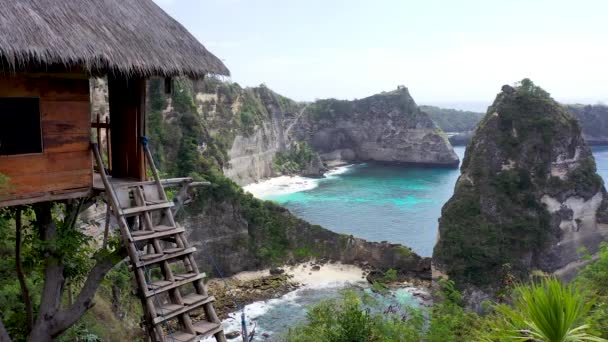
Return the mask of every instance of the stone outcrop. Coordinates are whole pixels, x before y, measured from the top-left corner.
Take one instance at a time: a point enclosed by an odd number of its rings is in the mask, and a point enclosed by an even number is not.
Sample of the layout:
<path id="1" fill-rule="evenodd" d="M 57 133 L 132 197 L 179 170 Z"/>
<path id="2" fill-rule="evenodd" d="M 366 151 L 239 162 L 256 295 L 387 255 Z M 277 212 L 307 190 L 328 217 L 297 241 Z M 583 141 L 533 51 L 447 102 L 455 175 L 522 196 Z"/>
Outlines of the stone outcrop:
<path id="1" fill-rule="evenodd" d="M 504 86 L 478 127 L 466 153 L 453 197 L 444 205 L 439 223 L 439 236 L 433 255 L 435 275 L 445 275 L 454 280 L 471 297 L 482 298 L 500 291 L 503 280 L 513 275 L 523 280 L 534 270 L 568 276 L 562 271 L 575 272 L 571 266 L 587 253 L 596 253 L 599 243 L 608 237 L 607 197 L 601 177 L 596 174 L 595 163 L 591 152 L 584 140 L 577 120 L 544 91 L 525 79 L 518 87 Z"/>
<path id="2" fill-rule="evenodd" d="M 348 101 L 330 99 L 317 101 L 309 106 L 294 127 L 290 139 L 306 141 L 318 152 L 323 160 L 371 161 L 457 167 L 459 161 L 446 136 L 433 122 L 428 115 L 420 110 L 405 87 L 400 87 L 396 90 L 375 95 L 360 100 Z"/>
<path id="3" fill-rule="evenodd" d="M 578 119 L 583 132 L 583 136 L 589 145 L 608 145 L 608 106 L 604 105 L 584 105 L 576 104 L 574 105 L 566 105 L 566 109 Z"/>
<path id="4" fill-rule="evenodd" d="M 276 154 L 287 150 L 294 142 L 307 142 L 322 158 L 313 157 L 303 164 L 298 174 L 320 176 L 325 168 L 322 161 L 371 161 L 433 165 L 453 167 L 458 166 L 458 158 L 444 134 L 417 106 L 405 87 L 356 101 L 320 100 L 313 103 L 298 103 L 273 92 L 265 86 L 244 89 L 235 84 L 207 80 L 203 83 L 193 83 L 192 94 L 199 112 L 206 124 L 212 137 L 218 137 L 226 142 L 228 160 L 223 166 L 223 173 L 242 186 L 264 178 L 279 175 L 274 164 Z"/>
<path id="5" fill-rule="evenodd" d="M 421 279 L 431 279 L 430 258 L 424 258 L 402 245 L 383 242 L 370 242 L 351 236 L 335 233 L 316 225 L 312 225 L 293 216 L 287 209 L 267 203 L 267 215 L 276 215 L 281 229 L 268 233 L 270 222 L 259 223 L 256 217 L 248 216 L 246 207 L 237 200 L 229 199 L 219 203 L 215 202 L 211 205 L 198 205 L 194 203 L 188 210 L 189 214 L 184 217 L 183 224 L 188 228 L 189 240 L 193 246 L 197 247 L 197 265 L 214 274 L 209 256 L 213 257 L 226 276 L 242 271 L 261 269 L 280 264 L 293 264 L 311 259 L 340 262 L 347 264 L 362 264 L 373 269 L 382 270 L 395 269 L 403 276 Z M 204 195 L 202 202 L 209 201 L 209 195 Z"/>

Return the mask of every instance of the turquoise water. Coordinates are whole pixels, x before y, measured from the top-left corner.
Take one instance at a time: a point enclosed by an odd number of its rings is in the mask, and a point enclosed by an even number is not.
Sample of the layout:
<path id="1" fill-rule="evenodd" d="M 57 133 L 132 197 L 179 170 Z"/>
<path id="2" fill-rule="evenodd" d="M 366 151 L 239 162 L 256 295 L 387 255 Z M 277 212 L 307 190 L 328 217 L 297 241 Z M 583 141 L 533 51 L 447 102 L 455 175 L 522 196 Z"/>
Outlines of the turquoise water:
<path id="1" fill-rule="evenodd" d="M 436 237 L 437 221 L 442 206 L 452 195 L 455 182 L 459 174 L 459 169 L 426 168 L 397 166 L 390 166 L 382 164 L 365 163 L 352 166 L 347 172 L 319 180 L 316 188 L 306 191 L 277 195 L 270 195 L 265 198 L 277 202 L 291 210 L 296 215 L 312 223 L 319 224 L 336 232 L 349 234 L 372 241 L 388 241 L 407 245 L 422 256 L 430 256 Z M 462 160 L 465 147 L 456 147 L 455 151 Z"/>
<path id="2" fill-rule="evenodd" d="M 321 224 L 330 229 L 375 241 L 384 240 L 403 243 L 413 248 L 422 255 L 430 255 L 436 238 L 437 221 L 442 206 L 452 194 L 459 170 L 400 167 L 372 164 L 362 164 L 349 168 L 347 172 L 318 180 L 318 187 L 310 190 L 280 195 L 269 195 L 265 197 L 283 204 L 299 216 L 315 223 Z M 306 321 L 306 308 L 322 300 L 339 296 L 340 287 L 301 288 L 280 298 L 248 305 L 246 311 L 251 330 L 255 324 L 258 332 L 254 341 L 279 341 L 288 328 Z M 376 297 L 384 309 L 390 305 L 405 306 L 417 306 L 417 302 L 406 289 L 398 289 L 386 296 L 374 295 L 368 288 L 363 291 Z M 608 146 L 592 147 L 596 161 L 598 173 L 608 181 Z M 239 312 L 224 322 L 227 331 L 239 330 Z M 455 147 L 457 153 L 462 160 L 465 147 Z M 353 287 L 361 291 L 365 284 Z"/>
<path id="3" fill-rule="evenodd" d="M 265 199 L 276 201 L 289 209 L 298 216 L 312 223 L 318 224 L 337 232 L 349 234 L 372 241 L 387 241 L 404 244 L 423 256 L 430 256 L 436 239 L 437 223 L 443 205 L 453 194 L 454 185 L 459 175 L 459 169 L 423 168 L 366 163 L 352 166 L 344 173 L 335 175 L 318 181 L 318 186 L 313 189 L 299 192 L 266 196 Z M 599 174 L 606 180 L 608 176 L 608 146 L 596 146 L 592 148 L 596 161 Z M 462 160 L 466 148 L 459 146 L 454 149 Z"/>

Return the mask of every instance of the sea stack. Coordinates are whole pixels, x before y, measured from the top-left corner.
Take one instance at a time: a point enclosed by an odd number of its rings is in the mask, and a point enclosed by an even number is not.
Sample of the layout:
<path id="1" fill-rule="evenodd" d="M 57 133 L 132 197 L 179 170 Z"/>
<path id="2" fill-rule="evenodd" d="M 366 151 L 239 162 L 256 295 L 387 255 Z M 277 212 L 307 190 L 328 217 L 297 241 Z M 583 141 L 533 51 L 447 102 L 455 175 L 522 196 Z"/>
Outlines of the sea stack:
<path id="1" fill-rule="evenodd" d="M 478 127 L 467 149 L 453 196 L 443 207 L 439 225 L 439 237 L 433 253 L 434 277 L 447 276 L 469 297 L 469 303 L 499 293 L 508 279 L 526 279 L 534 271 L 556 274 L 564 278 L 571 278 L 584 255 L 597 252 L 599 244 L 608 237 L 608 221 L 606 192 L 601 178 L 596 172 L 595 162 L 590 149 L 584 141 L 578 121 L 545 91 L 525 78 L 514 87 L 504 85 Z"/>
<path id="2" fill-rule="evenodd" d="M 437 167 L 458 167 L 459 160 L 445 133 L 432 121 L 428 114 L 422 111 L 417 105 L 406 87 L 400 85 L 396 90 L 385 92 L 361 99 L 352 101 L 332 99 L 319 100 L 309 105 L 292 129 L 291 138 L 300 141 L 307 141 L 324 161 L 340 160 L 350 162 L 374 161 L 379 162 L 425 165 Z"/>

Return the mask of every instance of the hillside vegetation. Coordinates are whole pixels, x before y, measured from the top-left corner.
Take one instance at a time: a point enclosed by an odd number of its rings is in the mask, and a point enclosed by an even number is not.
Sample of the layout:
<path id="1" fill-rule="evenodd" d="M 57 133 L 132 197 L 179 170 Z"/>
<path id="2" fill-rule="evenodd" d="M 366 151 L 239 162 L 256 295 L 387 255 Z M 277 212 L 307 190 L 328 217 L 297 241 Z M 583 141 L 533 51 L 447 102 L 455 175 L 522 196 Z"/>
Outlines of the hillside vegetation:
<path id="1" fill-rule="evenodd" d="M 420 109 L 428 114 L 433 121 L 445 132 L 468 132 L 474 130 L 483 117 L 484 113 L 451 109 L 437 107 L 435 106 L 421 105 Z"/>

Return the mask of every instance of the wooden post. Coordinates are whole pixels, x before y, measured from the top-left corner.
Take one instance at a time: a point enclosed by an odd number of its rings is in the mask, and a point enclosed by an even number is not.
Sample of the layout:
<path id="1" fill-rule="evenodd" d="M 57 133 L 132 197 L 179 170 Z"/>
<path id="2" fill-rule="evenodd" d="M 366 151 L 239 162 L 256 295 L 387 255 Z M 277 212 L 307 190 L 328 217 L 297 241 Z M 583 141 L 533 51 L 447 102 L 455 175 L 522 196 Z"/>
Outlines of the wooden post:
<path id="1" fill-rule="evenodd" d="M 112 159 L 111 140 L 111 136 L 110 127 L 109 116 L 107 116 L 106 119 L 106 147 L 108 163 L 108 169 L 111 173 L 112 167 Z"/>

